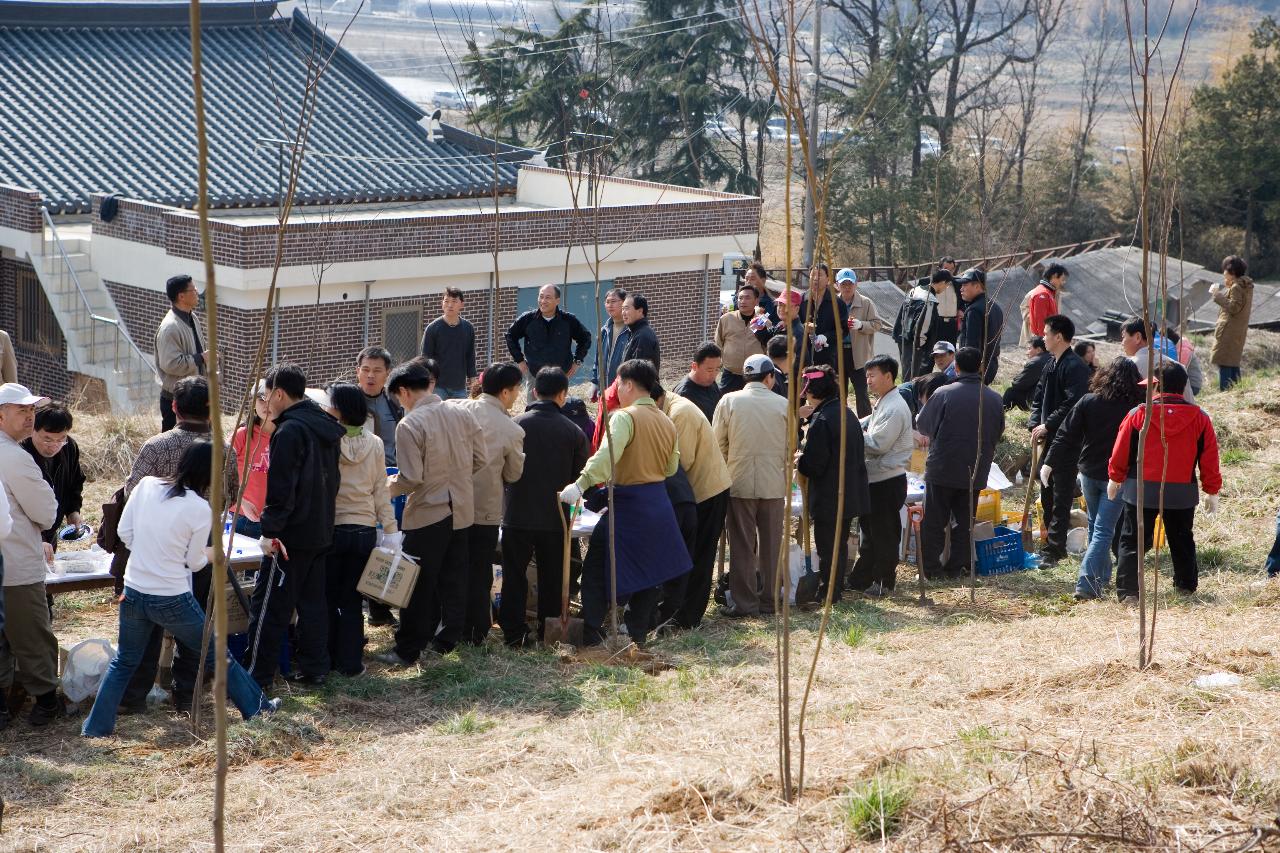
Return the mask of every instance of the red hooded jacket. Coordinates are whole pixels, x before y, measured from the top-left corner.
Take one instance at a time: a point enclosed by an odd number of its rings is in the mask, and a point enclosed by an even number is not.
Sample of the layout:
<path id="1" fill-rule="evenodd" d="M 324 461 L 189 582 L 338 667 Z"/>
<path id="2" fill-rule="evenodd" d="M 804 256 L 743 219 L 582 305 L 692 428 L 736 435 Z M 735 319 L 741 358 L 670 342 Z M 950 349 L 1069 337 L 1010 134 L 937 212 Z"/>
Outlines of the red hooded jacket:
<path id="1" fill-rule="evenodd" d="M 1155 508 L 1160 500 L 1160 483 L 1164 480 L 1163 506 L 1170 509 L 1192 508 L 1198 504 L 1199 496 L 1196 474 L 1198 467 L 1205 494 L 1219 494 L 1222 482 L 1219 466 L 1219 448 L 1212 423 L 1207 413 L 1178 394 L 1157 394 L 1153 401 L 1154 417 L 1147 438 L 1143 473 L 1144 507 Z M 1127 503 L 1137 504 L 1137 484 L 1136 473 L 1139 438 L 1146 416 L 1145 404 L 1132 409 L 1121 423 L 1109 462 L 1109 480 L 1123 483 L 1122 496 Z"/>
<path id="2" fill-rule="evenodd" d="M 1028 324 L 1031 334 L 1037 336 L 1043 336 L 1045 332 L 1045 320 L 1049 317 L 1058 313 L 1058 299 L 1056 289 L 1042 281 L 1030 294 L 1028 302 Z"/>

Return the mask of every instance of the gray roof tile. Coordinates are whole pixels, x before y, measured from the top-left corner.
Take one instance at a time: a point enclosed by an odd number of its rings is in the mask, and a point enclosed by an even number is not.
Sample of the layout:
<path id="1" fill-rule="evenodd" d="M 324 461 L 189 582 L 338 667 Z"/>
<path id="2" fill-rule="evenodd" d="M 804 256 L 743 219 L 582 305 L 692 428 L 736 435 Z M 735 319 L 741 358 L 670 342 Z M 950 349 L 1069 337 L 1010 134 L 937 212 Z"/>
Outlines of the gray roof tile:
<path id="1" fill-rule="evenodd" d="M 91 192 L 117 192 L 129 197 L 189 207 L 195 202 L 196 150 L 191 88 L 188 4 L 172 2 L 51 2 L 0 0 L 0 171 L 0 182 L 39 189 L 52 213 L 87 212 Z M 210 155 L 210 203 L 215 207 L 274 206 L 277 198 L 277 147 L 254 143 L 261 138 L 295 140 L 307 78 L 332 57 L 321 76 L 295 199 L 298 204 L 316 205 L 476 196 L 492 193 L 493 159 L 468 135 L 453 133 L 432 141 L 418 122 L 425 114 L 320 31 L 299 9 L 290 17 L 278 16 L 274 2 L 206 2 L 203 34 L 206 110 Z M 504 147 L 499 181 L 503 190 L 514 189 L 518 161 L 533 153 Z"/>

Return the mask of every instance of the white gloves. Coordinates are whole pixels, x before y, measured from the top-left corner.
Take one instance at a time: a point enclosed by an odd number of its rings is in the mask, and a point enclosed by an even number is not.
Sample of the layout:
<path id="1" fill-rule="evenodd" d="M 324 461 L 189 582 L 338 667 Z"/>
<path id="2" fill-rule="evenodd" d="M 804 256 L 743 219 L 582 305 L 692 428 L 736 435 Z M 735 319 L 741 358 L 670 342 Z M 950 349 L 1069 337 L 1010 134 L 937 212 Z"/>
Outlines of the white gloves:
<path id="1" fill-rule="evenodd" d="M 393 551 L 399 551 L 403 542 L 403 533 L 399 531 L 391 533 L 382 533 L 377 546 Z"/>
<path id="2" fill-rule="evenodd" d="M 287 561 L 288 559 L 287 551 L 282 542 L 278 539 L 262 536 L 259 540 L 260 547 L 264 555 L 269 556 L 274 556 L 278 550 L 281 558 Z"/>
<path id="3" fill-rule="evenodd" d="M 855 317 L 850 317 L 848 323 L 849 328 L 855 331 L 859 330 L 864 326 L 863 321 Z"/>
<path id="4" fill-rule="evenodd" d="M 815 351 L 822 351 L 827 347 L 828 343 L 825 335 L 819 334 L 813 340 L 813 347 Z"/>
<path id="5" fill-rule="evenodd" d="M 1052 467 L 1045 465 L 1041 465 L 1040 478 L 1042 484 L 1045 488 L 1049 488 L 1052 472 Z"/>
<path id="6" fill-rule="evenodd" d="M 1215 282 L 1210 285 L 1209 289 L 1209 293 L 1212 295 L 1217 293 L 1222 287 L 1221 283 Z"/>
<path id="7" fill-rule="evenodd" d="M 1109 481 L 1107 487 L 1107 495 L 1108 499 L 1113 501 L 1116 500 L 1120 493 L 1123 484 L 1115 481 Z"/>
<path id="8" fill-rule="evenodd" d="M 1220 500 L 1220 496 L 1217 494 L 1211 494 L 1205 496 L 1204 504 L 1205 512 L 1210 515 L 1214 514 L 1218 511 Z"/>
<path id="9" fill-rule="evenodd" d="M 572 483 L 559 492 L 559 498 L 561 502 L 573 505 L 577 503 L 581 498 L 582 494 L 582 490 L 578 487 L 576 483 Z"/>

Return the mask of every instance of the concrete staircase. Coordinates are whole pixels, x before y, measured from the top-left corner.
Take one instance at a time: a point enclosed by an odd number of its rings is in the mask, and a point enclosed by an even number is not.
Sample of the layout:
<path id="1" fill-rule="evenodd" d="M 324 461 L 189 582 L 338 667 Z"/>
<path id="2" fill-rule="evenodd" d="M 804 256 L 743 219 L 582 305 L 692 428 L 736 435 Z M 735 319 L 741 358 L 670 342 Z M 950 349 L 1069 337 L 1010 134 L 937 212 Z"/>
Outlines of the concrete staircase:
<path id="1" fill-rule="evenodd" d="M 92 266 L 89 230 L 72 228 L 63 237 L 46 213 L 42 254 L 27 254 L 62 330 L 68 349 L 68 369 L 103 381 L 113 413 L 128 414 L 154 410 L 160 394 L 152 359 L 139 349 L 125 330 L 113 300 Z"/>

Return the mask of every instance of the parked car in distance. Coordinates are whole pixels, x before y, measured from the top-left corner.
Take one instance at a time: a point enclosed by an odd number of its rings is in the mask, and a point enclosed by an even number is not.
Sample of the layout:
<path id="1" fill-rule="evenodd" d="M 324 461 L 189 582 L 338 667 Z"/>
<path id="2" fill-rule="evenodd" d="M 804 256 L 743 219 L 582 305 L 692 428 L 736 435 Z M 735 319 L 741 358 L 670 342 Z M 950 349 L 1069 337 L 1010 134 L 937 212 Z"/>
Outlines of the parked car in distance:
<path id="1" fill-rule="evenodd" d="M 940 142 L 936 139 L 926 136 L 922 134 L 919 141 L 921 158 L 935 158 L 940 157 L 942 152 Z"/>
<path id="2" fill-rule="evenodd" d="M 466 102 L 462 93 L 455 90 L 438 90 L 432 95 L 432 106 L 442 109 L 455 110 L 464 110 L 466 107 Z"/>
<path id="3" fill-rule="evenodd" d="M 787 122 L 785 118 L 781 117 L 770 118 L 766 123 L 765 130 L 769 141 L 776 142 L 782 142 L 787 140 Z M 794 146 L 799 146 L 799 135 L 796 131 L 790 134 L 790 143 Z"/>
<path id="4" fill-rule="evenodd" d="M 740 142 L 742 138 L 742 134 L 738 127 L 724 120 L 713 119 L 706 122 L 704 126 L 704 132 L 709 138 L 720 139 L 736 143 Z"/>
<path id="5" fill-rule="evenodd" d="M 817 140 L 820 147 L 832 146 L 840 143 L 853 144 L 858 141 L 858 136 L 852 132 L 849 128 L 830 128 L 819 131 Z"/>

